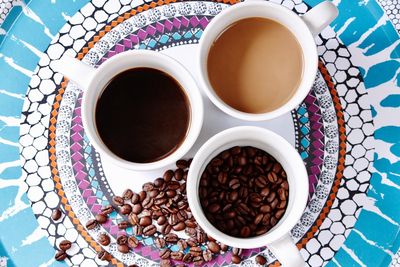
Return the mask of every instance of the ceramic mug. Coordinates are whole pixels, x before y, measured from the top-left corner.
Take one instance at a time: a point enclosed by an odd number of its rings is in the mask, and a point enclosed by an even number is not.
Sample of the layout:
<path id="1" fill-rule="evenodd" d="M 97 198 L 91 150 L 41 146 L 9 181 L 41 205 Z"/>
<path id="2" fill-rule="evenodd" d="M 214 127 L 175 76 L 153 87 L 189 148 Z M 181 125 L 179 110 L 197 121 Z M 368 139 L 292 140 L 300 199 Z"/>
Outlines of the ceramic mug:
<path id="1" fill-rule="evenodd" d="M 201 95 L 197 85 L 192 76 L 182 65 L 175 60 L 158 52 L 143 50 L 133 50 L 118 54 L 107 60 L 96 69 L 74 58 L 67 56 L 62 57 L 54 66 L 55 70 L 63 74 L 77 84 L 83 91 L 82 110 L 81 112 L 84 129 L 91 143 L 100 153 L 116 164 L 124 168 L 140 171 L 152 170 L 161 168 L 173 163 L 184 156 L 189 150 L 195 142 L 201 130 L 203 121 L 203 104 Z M 95 111 L 97 102 L 106 86 L 111 79 L 120 73 L 126 70 L 139 67 L 146 67 L 156 69 L 166 73 L 172 77 L 179 83 L 186 94 L 189 102 L 190 110 L 190 121 L 185 139 L 179 147 L 172 153 L 166 157 L 154 162 L 144 163 L 131 162 L 121 158 L 116 155 L 104 144 L 97 131 L 95 119 Z"/>
<path id="2" fill-rule="evenodd" d="M 321 3 L 309 11 L 301 17 L 290 10 L 280 5 L 269 2 L 257 0 L 250 0 L 237 4 L 224 10 L 214 18 L 206 28 L 199 42 L 200 47 L 198 59 L 199 67 L 199 82 L 201 87 L 206 93 L 208 97 L 219 109 L 232 116 L 241 119 L 251 121 L 258 121 L 272 119 L 282 115 L 293 109 L 304 100 L 312 86 L 315 79 L 318 66 L 318 56 L 314 36 L 322 31 L 338 15 L 338 11 L 335 5 L 327 1 Z M 285 104 L 276 109 L 269 112 L 258 114 L 247 113 L 234 109 L 223 101 L 216 93 L 213 89 L 208 77 L 207 64 L 209 51 L 213 43 L 224 30 L 234 23 L 240 20 L 252 17 L 258 17 L 270 19 L 278 22 L 286 27 L 293 33 L 301 47 L 303 54 L 303 76 L 296 91 Z"/>
<path id="3" fill-rule="evenodd" d="M 290 231 L 300 219 L 307 202 L 309 185 L 307 172 L 302 159 L 293 146 L 280 136 L 264 128 L 249 126 L 241 126 L 226 130 L 217 134 L 210 139 L 202 146 L 193 159 L 188 175 L 187 182 L 187 196 L 189 205 L 192 213 L 198 223 L 210 236 L 223 243 L 233 247 L 248 249 L 262 247 L 267 245 L 284 267 L 298 267 L 306 265 L 292 238 L 288 235 Z M 201 176 L 209 162 L 221 152 L 235 146 L 252 146 L 266 151 L 278 161 L 286 172 L 289 186 L 289 194 L 287 207 L 284 215 L 274 227 L 265 234 L 258 236 L 246 238 L 233 237 L 222 232 L 212 225 L 206 217 L 202 209 L 199 196 L 199 186 Z"/>

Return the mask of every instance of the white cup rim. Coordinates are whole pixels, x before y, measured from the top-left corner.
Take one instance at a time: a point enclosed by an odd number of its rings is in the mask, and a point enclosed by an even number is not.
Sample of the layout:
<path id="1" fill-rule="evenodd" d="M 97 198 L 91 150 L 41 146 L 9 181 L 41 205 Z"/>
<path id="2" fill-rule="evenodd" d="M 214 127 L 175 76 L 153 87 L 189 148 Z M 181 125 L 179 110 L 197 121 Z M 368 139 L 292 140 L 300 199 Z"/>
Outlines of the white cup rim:
<path id="1" fill-rule="evenodd" d="M 302 102 L 307 95 L 313 84 L 317 72 L 318 64 L 318 55 L 314 37 L 304 21 L 296 14 L 292 11 L 278 4 L 265 1 L 247 1 L 236 4 L 224 10 L 213 19 L 206 28 L 199 43 L 200 46 L 198 58 L 200 87 L 204 90 L 209 99 L 220 109 L 224 112 L 232 116 L 243 120 L 252 121 L 261 121 L 275 118 L 289 112 Z M 303 51 L 303 75 L 300 83 L 296 91 L 285 104 L 278 108 L 269 112 L 256 114 L 240 111 L 226 104 L 213 90 L 208 77 L 207 68 L 207 61 L 209 49 L 213 41 L 221 34 L 222 30 L 215 30 L 215 28 L 221 28 L 225 29 L 234 22 L 248 17 L 263 17 L 272 19 L 286 26 L 296 37 Z M 251 14 L 252 10 L 261 10 L 266 13 L 262 15 Z M 289 18 L 295 26 L 290 27 L 285 23 L 284 18 Z M 238 19 L 230 19 L 237 15 Z M 301 32 L 301 37 L 298 33 Z"/>
<path id="2" fill-rule="evenodd" d="M 217 134 L 207 141 L 200 149 L 192 161 L 187 180 L 187 192 L 188 202 L 192 213 L 198 223 L 207 233 L 217 240 L 230 246 L 247 249 L 261 247 L 272 243 L 284 237 L 295 225 L 300 218 L 306 206 L 308 195 L 308 187 L 309 185 L 307 172 L 302 159 L 293 146 L 280 136 L 273 132 L 263 128 L 251 126 L 241 126 L 228 129 Z M 257 147 L 263 149 L 272 155 L 280 162 L 287 173 L 289 186 L 289 202 L 285 213 L 276 226 L 266 233 L 259 236 L 247 238 L 239 238 L 230 236 L 222 232 L 212 225 L 205 216 L 201 206 L 198 190 L 201 176 L 206 166 L 210 160 L 224 150 L 236 145 L 243 146 L 257 144 Z"/>
<path id="3" fill-rule="evenodd" d="M 124 168 L 139 171 L 144 171 L 158 169 L 173 163 L 184 156 L 188 152 L 195 142 L 201 130 L 203 122 L 203 101 L 199 90 L 197 84 L 187 69 L 177 61 L 168 56 L 158 52 L 143 50 L 131 50 L 116 55 L 106 61 L 96 69 L 94 74 L 89 83 L 89 87 L 84 89 L 82 104 L 82 119 L 85 131 L 90 141 L 100 153 L 116 164 Z M 186 94 L 190 107 L 191 113 L 191 117 L 186 136 L 178 148 L 170 154 L 163 158 L 157 161 L 146 163 L 139 163 L 128 161 L 114 154 L 104 143 L 98 133 L 95 120 L 95 104 L 97 100 L 104 88 L 104 81 L 108 81 L 117 74 L 131 68 L 138 68 L 141 67 L 147 67 L 160 70 L 168 74 L 176 80 Z M 106 74 L 112 73 L 111 76 Z"/>

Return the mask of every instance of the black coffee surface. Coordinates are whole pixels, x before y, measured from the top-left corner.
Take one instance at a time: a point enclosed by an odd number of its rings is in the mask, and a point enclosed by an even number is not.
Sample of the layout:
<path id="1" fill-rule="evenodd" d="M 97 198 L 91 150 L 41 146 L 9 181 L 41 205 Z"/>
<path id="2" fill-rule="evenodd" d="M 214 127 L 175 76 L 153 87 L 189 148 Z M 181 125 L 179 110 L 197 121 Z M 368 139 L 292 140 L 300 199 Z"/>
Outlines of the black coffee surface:
<path id="1" fill-rule="evenodd" d="M 120 73 L 109 82 L 99 99 L 96 108 L 96 124 L 99 135 L 107 147 L 116 155 L 131 162 L 144 163 L 152 162 L 162 159 L 176 150 L 183 141 L 186 135 L 190 121 L 190 109 L 187 97 L 179 83 L 166 73 L 152 68 L 135 68 Z"/>

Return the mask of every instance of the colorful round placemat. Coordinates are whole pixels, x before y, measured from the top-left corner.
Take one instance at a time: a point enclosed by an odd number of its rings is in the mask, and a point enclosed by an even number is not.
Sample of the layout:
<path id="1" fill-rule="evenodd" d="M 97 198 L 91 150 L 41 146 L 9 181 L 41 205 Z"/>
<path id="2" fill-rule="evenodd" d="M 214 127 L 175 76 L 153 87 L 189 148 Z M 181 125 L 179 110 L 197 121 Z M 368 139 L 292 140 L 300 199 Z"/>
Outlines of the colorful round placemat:
<path id="1" fill-rule="evenodd" d="M 4 253 L 10 266 L 50 266 L 61 264 L 54 261 L 55 248 L 64 237 L 74 243 L 67 264 L 77 266 L 94 266 L 107 263 L 98 260 L 95 254 L 103 248 L 96 241 L 99 233 L 108 232 L 112 238 L 111 246 L 103 247 L 113 255 L 112 265 L 137 264 L 141 266 L 156 266 L 160 260 L 153 239 L 140 237 L 141 245 L 131 253 L 121 254 L 116 250 L 115 237 L 121 232 L 116 225 L 122 218 L 114 212 L 109 223 L 90 231 L 85 229 L 84 224 L 97 213 L 102 205 L 110 203 L 112 197 L 128 187 L 139 191 L 143 182 L 155 179 L 163 170 L 145 174 L 126 172 L 102 160 L 87 140 L 80 116 L 81 90 L 52 70 L 52 63 L 65 53 L 74 56 L 93 66 L 99 65 L 117 53 L 133 49 L 147 49 L 159 51 L 174 57 L 191 71 L 196 72 L 194 61 L 198 40 L 209 21 L 223 9 L 235 4 L 234 0 L 225 2 L 196 1 L 185 2 L 165 1 L 150 2 L 114 0 L 66 3 L 51 0 L 45 8 L 43 2 L 33 0 L 28 3 L 9 1 L 5 5 L 9 13 L 3 24 L 4 35 L 0 35 L 0 68 L 5 75 L 0 78 L 0 144 L 2 153 L 0 157 L 0 191 L 8 201 L 0 202 L 0 256 Z M 396 113 L 400 100 L 397 94 L 399 55 L 396 14 L 398 10 L 395 1 L 383 1 L 379 3 L 371 0 L 366 2 L 337 1 L 340 12 L 339 18 L 316 38 L 320 57 L 319 72 L 312 90 L 302 104 L 289 114 L 273 121 L 253 124 L 271 129 L 282 135 L 295 146 L 304 160 L 308 171 L 310 184 L 308 206 L 301 219 L 291 233 L 309 266 L 330 264 L 341 266 L 387 266 L 393 257 L 393 266 L 397 260 L 398 204 L 398 157 L 400 153 Z M 244 123 L 224 115 L 205 99 L 207 112 L 203 131 L 198 142 L 188 156 L 192 156 L 205 140 L 221 130 Z M 241 266 L 254 266 L 254 256 L 261 252 L 272 265 L 277 265 L 274 256 L 265 248 L 245 251 Z M 319 1 L 286 1 L 275 1 L 301 15 Z M 211 260 L 206 266 L 230 265 L 230 251 Z M 50 220 L 51 210 L 59 206 L 65 214 L 61 221 Z M 29 262 L 26 255 L 36 255 Z M 132 229 L 128 228 L 127 233 L 132 235 Z"/>

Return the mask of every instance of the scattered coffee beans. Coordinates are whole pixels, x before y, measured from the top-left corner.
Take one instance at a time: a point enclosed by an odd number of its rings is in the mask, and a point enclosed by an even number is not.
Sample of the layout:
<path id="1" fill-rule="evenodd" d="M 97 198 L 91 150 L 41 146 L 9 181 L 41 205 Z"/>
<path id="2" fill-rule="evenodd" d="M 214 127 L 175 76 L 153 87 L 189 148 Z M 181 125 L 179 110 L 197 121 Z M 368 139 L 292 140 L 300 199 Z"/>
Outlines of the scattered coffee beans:
<path id="1" fill-rule="evenodd" d="M 99 224 L 102 224 L 106 222 L 108 218 L 108 216 L 102 213 L 100 213 L 95 216 L 96 220 Z"/>
<path id="2" fill-rule="evenodd" d="M 63 251 L 66 251 L 71 248 L 72 244 L 69 240 L 64 240 L 62 241 L 61 241 L 59 245 L 59 249 Z"/>
<path id="3" fill-rule="evenodd" d="M 55 221 L 59 220 L 61 218 L 62 214 L 61 210 L 59 208 L 55 208 L 57 209 L 54 209 L 51 215 L 52 219 Z"/>
<path id="4" fill-rule="evenodd" d="M 65 260 L 68 256 L 65 251 L 61 250 L 57 252 L 55 256 L 55 258 L 57 261 L 61 261 Z"/>
<path id="5" fill-rule="evenodd" d="M 101 208 L 101 213 L 106 214 L 104 215 L 108 215 L 113 212 L 114 209 L 113 208 L 111 205 L 108 205 Z"/>
<path id="6" fill-rule="evenodd" d="M 256 263 L 260 265 L 265 265 L 267 261 L 265 257 L 261 255 L 257 255 L 255 259 Z"/>
<path id="7" fill-rule="evenodd" d="M 210 161 L 201 177 L 199 191 L 200 198 L 202 207 L 209 221 L 221 231 L 232 236 L 246 238 L 261 235 L 269 231 L 279 220 L 283 216 L 287 206 L 289 189 L 286 174 L 279 162 L 265 151 L 252 147 L 242 147 L 236 146 L 222 152 L 216 157 Z M 239 261 L 238 256 L 231 260 Z"/>
<path id="8" fill-rule="evenodd" d="M 104 246 L 108 246 L 110 243 L 110 238 L 108 234 L 104 233 L 103 233 L 99 235 L 98 240 L 100 244 Z"/>
<path id="9" fill-rule="evenodd" d="M 89 231 L 90 230 L 94 229 L 98 224 L 96 220 L 94 219 L 92 219 L 88 221 L 87 220 L 86 227 Z"/>
<path id="10" fill-rule="evenodd" d="M 111 261 L 112 257 L 111 254 L 104 250 L 100 251 L 97 255 L 97 256 L 100 260 L 107 261 Z"/>

